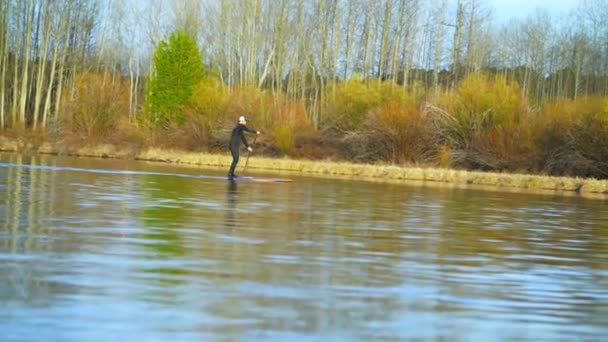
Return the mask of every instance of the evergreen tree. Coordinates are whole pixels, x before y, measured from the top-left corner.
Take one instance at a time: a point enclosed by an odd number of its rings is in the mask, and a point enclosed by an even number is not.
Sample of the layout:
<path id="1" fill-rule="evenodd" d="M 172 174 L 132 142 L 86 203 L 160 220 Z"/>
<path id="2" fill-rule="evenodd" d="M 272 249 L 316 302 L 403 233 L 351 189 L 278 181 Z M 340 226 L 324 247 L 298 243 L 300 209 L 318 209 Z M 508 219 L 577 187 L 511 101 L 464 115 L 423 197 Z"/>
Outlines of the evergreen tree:
<path id="1" fill-rule="evenodd" d="M 160 42 L 154 55 L 153 68 L 149 81 L 146 105 L 147 112 L 153 122 L 163 125 L 172 122 L 182 123 L 184 116 L 184 109 L 189 103 L 196 87 L 203 80 L 204 72 L 201 55 L 195 39 L 184 31 L 176 31 L 168 39 Z"/>

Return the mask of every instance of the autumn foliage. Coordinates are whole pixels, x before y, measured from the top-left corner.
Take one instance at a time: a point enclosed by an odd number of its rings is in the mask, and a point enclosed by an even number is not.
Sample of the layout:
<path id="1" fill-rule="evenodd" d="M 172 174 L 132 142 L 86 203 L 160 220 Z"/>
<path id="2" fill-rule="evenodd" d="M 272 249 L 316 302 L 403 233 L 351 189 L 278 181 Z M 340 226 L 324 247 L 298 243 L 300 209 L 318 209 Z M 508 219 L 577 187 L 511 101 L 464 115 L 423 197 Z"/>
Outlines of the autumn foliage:
<path id="1" fill-rule="evenodd" d="M 316 101 L 310 102 L 306 97 L 295 98 L 279 90 L 250 85 L 227 85 L 220 79 L 204 72 L 194 40 L 183 32 L 178 32 L 160 45 L 155 57 L 154 74 L 145 88 L 144 107 L 134 115 L 129 96 L 133 94 L 128 81 L 119 75 L 105 72 L 80 72 L 73 76 L 73 84 L 65 86 L 66 97 L 54 126 L 62 141 L 67 144 L 100 143 L 128 144 L 138 147 L 162 147 L 185 150 L 225 152 L 230 132 L 241 114 L 248 118 L 249 126 L 263 132 L 254 148 L 260 155 L 331 159 L 404 165 L 421 165 L 474 170 L 518 172 L 608 178 L 608 97 L 585 96 L 574 99 L 558 98 L 534 103 L 515 80 L 494 74 L 472 73 L 450 88 L 426 88 L 419 84 L 407 86 L 390 81 L 363 79 L 354 75 L 351 79 L 327 82 Z"/>
<path id="2" fill-rule="evenodd" d="M 453 166 L 465 168 L 490 170 L 529 171 L 535 167 L 528 162 L 536 159 L 532 133 L 529 123 L 533 117 L 525 96 L 516 83 L 509 82 L 503 77 L 493 77 L 480 74 L 474 74 L 462 81 L 457 87 L 455 91 L 442 94 L 436 99 L 436 104 L 428 106 L 429 120 L 433 127 L 436 143 L 450 150 L 450 159 Z"/>
<path id="3" fill-rule="evenodd" d="M 169 120 L 160 128 L 145 117 L 129 118 L 128 83 L 116 75 L 86 72 L 76 75 L 74 90 L 61 108 L 61 115 L 53 127 L 58 128 L 63 141 L 72 144 L 108 142 L 198 151 L 225 152 L 230 130 L 240 115 L 248 117 L 249 125 L 263 132 L 256 143 L 256 152 L 262 155 L 344 160 L 405 165 L 421 165 L 476 170 L 519 172 L 604 178 L 608 177 L 608 98 L 597 96 L 568 99 L 561 98 L 534 104 L 515 82 L 500 76 L 473 74 L 458 83 L 453 90 L 436 91 L 412 90 L 390 82 L 366 82 L 356 79 L 342 82 L 327 88 L 324 105 L 320 108 L 321 125 L 314 127 L 308 103 L 287 97 L 284 93 L 265 90 L 257 87 L 228 87 L 217 78 L 207 77 L 193 88 L 192 95 L 180 109 L 180 120 Z"/>
<path id="4" fill-rule="evenodd" d="M 86 142 L 95 142 L 100 139 L 114 136 L 118 125 L 122 118 L 127 116 L 129 109 L 129 86 L 128 82 L 116 74 L 83 72 L 74 77 L 74 89 L 71 93 L 67 87 L 64 91 L 67 100 L 63 102 L 55 126 L 64 137 L 72 135 Z"/>
<path id="5" fill-rule="evenodd" d="M 539 134 L 536 142 L 541 152 L 541 160 L 544 172 L 551 174 L 584 176 L 602 178 L 608 177 L 608 97 L 583 97 L 576 100 L 564 99 L 545 105 L 541 113 L 542 122 L 537 123 L 536 130 Z"/>

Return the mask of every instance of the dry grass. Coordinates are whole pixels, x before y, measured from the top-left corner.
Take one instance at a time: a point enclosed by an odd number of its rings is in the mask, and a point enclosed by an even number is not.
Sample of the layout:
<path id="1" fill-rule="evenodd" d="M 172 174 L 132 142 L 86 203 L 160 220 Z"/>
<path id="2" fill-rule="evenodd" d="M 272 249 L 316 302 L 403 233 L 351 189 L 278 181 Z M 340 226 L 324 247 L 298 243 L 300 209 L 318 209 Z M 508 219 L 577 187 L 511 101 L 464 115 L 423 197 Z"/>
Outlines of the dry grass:
<path id="1" fill-rule="evenodd" d="M 9 139 L 5 137 L 1 136 L 0 137 L 0 151 L 13 152 L 19 151 L 21 147 L 21 143 L 19 140 Z"/>
<path id="2" fill-rule="evenodd" d="M 44 132 L 27 130 L 20 128 L 15 128 L 2 131 L 3 135 L 0 135 L 0 151 L 11 152 L 15 152 L 36 151 L 43 143 L 45 139 Z"/>
<path id="3" fill-rule="evenodd" d="M 441 183 L 458 186 L 481 186 L 521 191 L 545 191 L 589 195 L 599 195 L 603 196 L 608 194 L 608 180 L 518 174 L 479 172 L 438 168 L 404 167 L 388 165 L 358 164 L 326 160 L 322 161 L 300 160 L 285 158 L 269 158 L 252 155 L 248 164 L 248 169 L 253 170 L 336 177 L 344 177 L 378 181 L 403 182 Z M 93 157 L 131 159 L 199 166 L 218 167 L 224 168 L 230 164 L 231 158 L 229 154 L 215 154 L 199 153 L 153 148 L 137 151 L 121 149 L 113 145 L 106 144 L 93 147 L 82 147 L 69 155 Z M 20 151 L 20 143 L 0 136 L 0 150 L 11 151 Z M 41 153 L 59 153 L 46 142 L 37 150 Z M 245 162 L 245 153 L 238 168 L 242 168 Z"/>

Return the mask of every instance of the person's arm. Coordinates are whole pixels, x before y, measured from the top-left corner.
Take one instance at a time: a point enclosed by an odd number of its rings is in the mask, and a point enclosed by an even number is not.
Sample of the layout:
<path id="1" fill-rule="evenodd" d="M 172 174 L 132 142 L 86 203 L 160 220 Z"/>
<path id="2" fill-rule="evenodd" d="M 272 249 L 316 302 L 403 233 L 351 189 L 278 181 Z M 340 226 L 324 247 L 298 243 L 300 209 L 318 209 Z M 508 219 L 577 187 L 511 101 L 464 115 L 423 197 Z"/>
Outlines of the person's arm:
<path id="1" fill-rule="evenodd" d="M 254 129 L 250 128 L 246 126 L 244 128 L 247 132 L 255 134 L 260 134 L 260 132 Z"/>
<path id="2" fill-rule="evenodd" d="M 241 135 L 240 133 L 242 141 L 247 148 L 250 148 L 250 146 L 247 141 L 244 134 L 241 133 Z"/>

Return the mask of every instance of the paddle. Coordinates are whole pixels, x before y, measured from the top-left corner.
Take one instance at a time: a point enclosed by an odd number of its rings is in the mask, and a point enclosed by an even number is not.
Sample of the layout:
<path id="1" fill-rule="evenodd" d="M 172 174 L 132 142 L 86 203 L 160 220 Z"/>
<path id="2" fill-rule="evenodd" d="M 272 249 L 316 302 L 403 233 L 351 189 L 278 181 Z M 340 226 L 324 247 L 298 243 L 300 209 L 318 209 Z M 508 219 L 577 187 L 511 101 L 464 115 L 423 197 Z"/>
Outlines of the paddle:
<path id="1" fill-rule="evenodd" d="M 247 157 L 246 162 L 243 169 L 243 175 L 245 171 L 248 163 L 249 157 L 251 153 L 251 151 L 248 151 L 248 153 Z M 257 138 L 257 133 L 252 143 L 250 146 L 253 146 L 254 145 Z"/>

